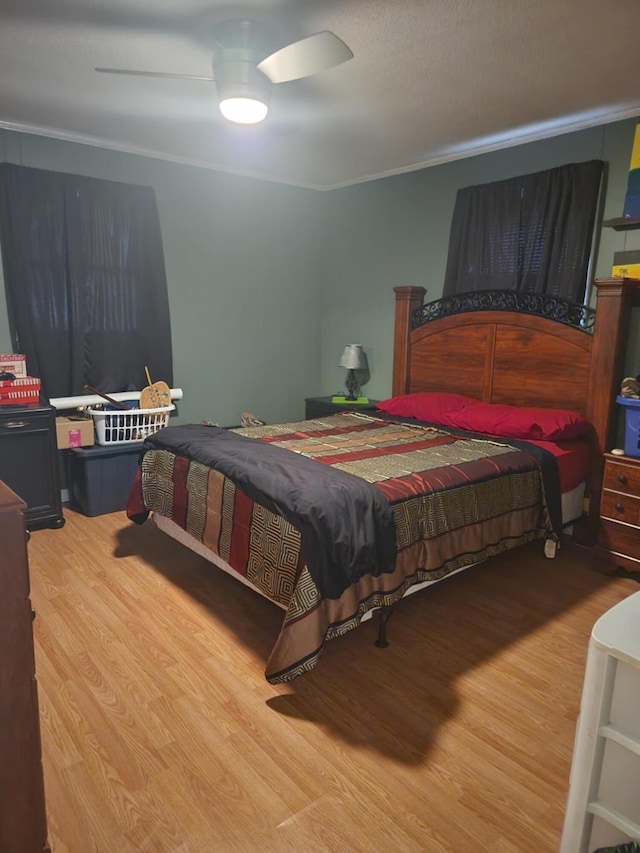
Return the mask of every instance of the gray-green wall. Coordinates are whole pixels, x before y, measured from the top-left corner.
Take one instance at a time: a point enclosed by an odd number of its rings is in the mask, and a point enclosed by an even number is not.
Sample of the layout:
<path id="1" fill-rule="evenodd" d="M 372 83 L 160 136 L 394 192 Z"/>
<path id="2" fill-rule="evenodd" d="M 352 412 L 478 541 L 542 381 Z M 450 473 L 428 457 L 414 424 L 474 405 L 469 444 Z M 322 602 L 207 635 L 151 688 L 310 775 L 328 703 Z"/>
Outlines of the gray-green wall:
<path id="1" fill-rule="evenodd" d="M 441 297 L 447 257 L 449 230 L 457 189 L 470 185 L 493 181 L 549 168 L 565 163 L 601 159 L 609 163 L 604 219 L 622 216 L 635 123 L 634 119 L 565 135 L 335 191 L 329 193 L 328 251 L 324 271 L 320 336 L 322 357 L 317 392 L 331 393 L 343 380 L 344 371 L 337 366 L 343 344 L 349 342 L 362 343 L 368 355 L 371 378 L 365 389 L 370 397 L 382 398 L 390 394 L 392 373 L 393 287 L 397 285 L 419 285 L 427 288 L 427 300 Z M 614 251 L 640 248 L 640 231 L 617 232 L 605 227 L 601 233 L 595 273 L 596 277 L 610 276 Z M 639 317 L 634 316 L 626 370 L 634 374 L 640 371 Z"/>
<path id="2" fill-rule="evenodd" d="M 329 192 L 298 189 L 37 136 L 0 131 L 0 158 L 15 163 L 153 186 L 157 196 L 162 230 L 171 310 L 175 385 L 185 390 L 178 412 L 181 422 L 209 418 L 224 424 L 238 423 L 240 410 L 247 409 L 270 421 L 302 417 L 304 396 L 334 393 L 343 387 L 345 371 L 337 365 L 345 343 L 363 343 L 369 358 L 371 379 L 364 391 L 373 397 L 385 397 L 391 392 L 393 287 L 397 285 L 423 285 L 432 299 L 441 295 L 446 262 L 449 226 L 458 188 L 597 157 L 609 163 L 604 218 L 621 216 L 636 120 L 628 120 Z M 601 230 L 595 276 L 609 276 L 615 250 L 640 248 L 640 231 Z M 628 376 L 640 370 L 640 318 L 634 313 L 625 371 Z M 11 349 L 5 304 L 0 300 L 0 352 Z"/>

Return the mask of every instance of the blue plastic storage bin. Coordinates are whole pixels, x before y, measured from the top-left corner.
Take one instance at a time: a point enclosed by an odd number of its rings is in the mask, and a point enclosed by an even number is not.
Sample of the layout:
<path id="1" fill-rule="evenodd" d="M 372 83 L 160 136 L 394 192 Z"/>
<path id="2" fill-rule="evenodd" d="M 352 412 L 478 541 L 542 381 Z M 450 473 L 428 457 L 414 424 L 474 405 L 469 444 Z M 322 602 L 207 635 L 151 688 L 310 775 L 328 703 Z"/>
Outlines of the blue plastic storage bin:
<path id="1" fill-rule="evenodd" d="M 618 396 L 615 401 L 625 409 L 625 430 L 624 451 L 627 456 L 640 457 L 640 400 L 632 399 Z"/>
<path id="2" fill-rule="evenodd" d="M 95 516 L 118 511 L 125 509 L 130 490 L 137 470 L 142 447 L 142 441 L 134 445 L 117 445 L 113 447 L 96 446 L 69 450 L 68 471 L 71 504 L 87 516 Z"/>

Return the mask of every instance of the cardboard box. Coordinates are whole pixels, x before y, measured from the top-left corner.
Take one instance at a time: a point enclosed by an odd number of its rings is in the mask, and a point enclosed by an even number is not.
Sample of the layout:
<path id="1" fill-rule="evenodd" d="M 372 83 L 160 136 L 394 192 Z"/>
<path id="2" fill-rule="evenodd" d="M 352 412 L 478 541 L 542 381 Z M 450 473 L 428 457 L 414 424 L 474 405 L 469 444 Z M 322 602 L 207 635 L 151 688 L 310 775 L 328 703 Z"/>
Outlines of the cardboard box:
<path id="1" fill-rule="evenodd" d="M 41 382 L 39 378 L 31 377 L 24 377 L 13 380 L 0 380 L 0 405 L 20 405 L 40 402 L 39 398 L 40 392 Z"/>
<path id="2" fill-rule="evenodd" d="M 617 277 L 640 278 L 640 250 L 633 250 L 629 251 L 614 252 L 614 263 L 612 269 L 612 277 Z"/>
<path id="3" fill-rule="evenodd" d="M 33 395 L 39 395 L 41 387 L 41 381 L 39 378 L 26 376 L 27 377 L 18 377 L 13 380 L 0 380 L 0 394 L 3 394 L 10 390 L 21 391 L 28 392 Z"/>
<path id="4" fill-rule="evenodd" d="M 92 419 L 77 417 L 56 417 L 56 427 L 57 445 L 59 449 L 76 448 L 86 446 L 90 446 L 94 444 L 94 428 Z"/>
<path id="5" fill-rule="evenodd" d="M 17 406 L 37 404 L 41 403 L 39 395 L 34 395 L 23 392 L 10 392 L 5 395 L 0 393 L 0 406 Z"/>
<path id="6" fill-rule="evenodd" d="M 17 378 L 27 377 L 26 362 L 26 356 L 23 354 L 11 353 L 13 354 L 0 354 L 0 372 L 5 371 L 12 373 Z"/>

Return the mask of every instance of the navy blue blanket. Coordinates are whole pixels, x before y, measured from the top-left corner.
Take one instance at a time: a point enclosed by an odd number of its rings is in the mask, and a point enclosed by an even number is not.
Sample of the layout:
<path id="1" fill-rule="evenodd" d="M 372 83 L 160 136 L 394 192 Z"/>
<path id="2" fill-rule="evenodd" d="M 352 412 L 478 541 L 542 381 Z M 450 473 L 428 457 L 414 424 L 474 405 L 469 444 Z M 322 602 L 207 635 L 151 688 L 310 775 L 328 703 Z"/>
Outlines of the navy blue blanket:
<path id="1" fill-rule="evenodd" d="M 268 443 L 256 441 L 223 429 L 206 425 L 191 424 L 165 428 L 145 440 L 142 450 L 163 449 L 199 462 L 224 474 L 252 500 L 288 520 L 301 534 L 302 553 L 312 577 L 323 598 L 339 598 L 344 591 L 362 576 L 393 571 L 396 553 L 396 533 L 392 511 L 385 497 L 378 489 L 361 478 Z"/>

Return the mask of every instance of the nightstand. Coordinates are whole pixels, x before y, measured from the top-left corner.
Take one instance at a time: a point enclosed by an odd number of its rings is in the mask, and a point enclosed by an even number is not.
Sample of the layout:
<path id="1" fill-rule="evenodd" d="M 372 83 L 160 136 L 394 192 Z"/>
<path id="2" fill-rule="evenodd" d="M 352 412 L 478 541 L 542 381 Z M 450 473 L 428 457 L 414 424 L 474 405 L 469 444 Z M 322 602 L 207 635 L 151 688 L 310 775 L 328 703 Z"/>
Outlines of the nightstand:
<path id="1" fill-rule="evenodd" d="M 310 419 L 339 413 L 346 410 L 350 410 L 364 412 L 371 414 L 377 411 L 374 406 L 379 400 L 370 399 L 368 404 L 362 404 L 350 405 L 347 403 L 333 403 L 331 395 L 323 397 L 311 397 L 305 399 L 305 415 L 306 419 Z"/>
<path id="2" fill-rule="evenodd" d="M 0 479 L 27 504 L 24 514 L 28 530 L 33 530 L 44 527 L 60 528 L 65 522 L 62 510 L 56 436 L 55 409 L 44 401 L 40 403 L 0 406 Z"/>
<path id="3" fill-rule="evenodd" d="M 598 534 L 595 552 L 609 563 L 636 574 L 640 574 L 640 459 L 606 453 L 605 457 L 603 483 Z"/>

